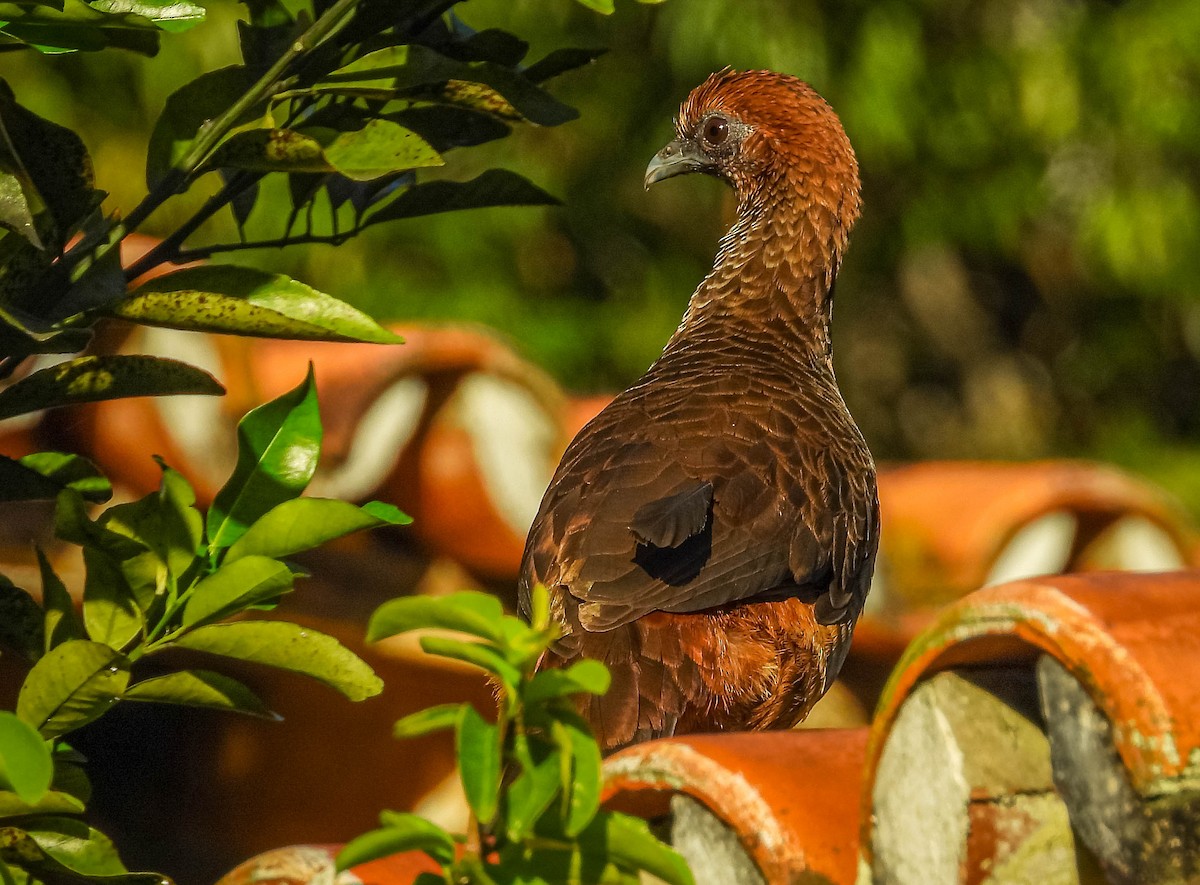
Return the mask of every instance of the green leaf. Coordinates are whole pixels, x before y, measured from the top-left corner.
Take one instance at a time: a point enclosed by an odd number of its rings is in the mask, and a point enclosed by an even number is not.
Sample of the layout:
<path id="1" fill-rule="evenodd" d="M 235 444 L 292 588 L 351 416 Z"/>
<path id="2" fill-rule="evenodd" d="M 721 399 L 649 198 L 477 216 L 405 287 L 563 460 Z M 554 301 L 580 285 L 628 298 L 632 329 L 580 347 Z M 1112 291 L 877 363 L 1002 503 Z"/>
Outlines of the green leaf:
<path id="1" fill-rule="evenodd" d="M 83 621 L 87 634 L 93 641 L 102 643 L 117 651 L 125 649 L 144 629 L 146 622 L 142 607 L 120 564 L 102 550 L 90 547 L 83 551 L 86 573 L 82 611 Z"/>
<path id="2" fill-rule="evenodd" d="M 498 805 L 501 774 L 501 753 L 499 729 L 496 725 L 488 722 L 469 704 L 465 704 L 459 717 L 456 730 L 456 750 L 462 785 L 469 805 L 481 823 L 489 824 L 495 816 Z"/>
<path id="3" fill-rule="evenodd" d="M 253 692 L 240 682 L 218 673 L 202 670 L 186 670 L 144 680 L 128 687 L 123 696 L 124 700 L 162 703 L 233 711 L 273 720 L 280 720 L 279 716 L 271 712 Z"/>
<path id="4" fill-rule="evenodd" d="M 630 871 L 644 871 L 671 885 L 694 885 L 694 879 L 683 858 L 676 852 L 655 837 L 644 820 L 615 812 L 600 812 L 580 838 L 581 847 L 590 848 L 596 853 L 603 853 L 613 862 Z"/>
<path id="5" fill-rule="evenodd" d="M 322 431 L 311 363 L 305 380 L 294 389 L 246 414 L 238 425 L 238 461 L 233 474 L 216 496 L 207 516 L 207 532 L 210 552 L 222 550 L 236 542 L 256 520 L 284 501 L 299 497 L 315 473 L 321 445 Z"/>
<path id="6" fill-rule="evenodd" d="M 44 6 L 33 8 L 17 3 L 0 3 L 0 21 L 6 22 L 2 31 L 45 53 L 80 51 L 98 51 L 108 47 L 129 49 L 146 55 L 154 55 L 158 49 L 158 29 L 155 23 L 144 16 L 136 14 L 113 14 L 100 11 L 82 0 L 65 0 L 61 11 Z"/>
<path id="7" fill-rule="evenodd" d="M 59 645 L 40 659 L 28 673 L 18 696 L 16 712 L 21 719 L 38 730 L 46 738 L 57 737 L 96 719 L 105 712 L 119 699 L 129 680 L 129 663 L 121 654 L 104 644 L 83 640 L 72 640 Z"/>
<path id="8" fill-rule="evenodd" d="M 551 699 L 584 692 L 601 696 L 607 692 L 611 679 L 608 670 L 602 662 L 591 660 L 581 660 L 565 670 L 552 669 L 537 673 L 525 688 L 523 694 L 526 704 L 533 705 Z"/>
<path id="9" fill-rule="evenodd" d="M 8 711 L 0 711 L 0 789 L 11 790 L 22 802 L 33 804 L 40 802 L 50 789 L 53 773 L 53 764 L 50 752 L 44 740 L 32 726 Z"/>
<path id="10" fill-rule="evenodd" d="M 420 646 L 427 653 L 458 660 L 478 666 L 499 678 L 505 689 L 510 694 L 514 692 L 520 680 L 520 672 L 497 650 L 488 644 L 473 642 L 465 642 L 440 636 L 430 635 L 420 637 Z"/>
<path id="11" fill-rule="evenodd" d="M 106 502 L 112 495 L 111 484 L 91 461 L 77 455 L 58 452 L 38 452 L 16 460 L 0 455 L 0 500 L 52 500 L 65 488 L 73 488 L 87 500 L 93 502 Z"/>
<path id="12" fill-rule="evenodd" d="M 205 73 L 187 83 L 168 98 L 152 134 L 148 148 L 146 177 L 148 190 L 153 190 L 160 184 L 173 166 L 181 161 L 191 148 L 202 125 L 221 114 L 253 86 L 257 78 L 255 73 L 242 66 L 233 66 Z M 234 125 L 244 125 L 262 115 L 262 105 L 249 109 Z"/>
<path id="13" fill-rule="evenodd" d="M 338 855 L 336 867 L 338 872 L 404 851 L 421 850 L 441 864 L 447 865 L 453 862 L 455 853 L 455 844 L 450 834 L 440 827 L 414 814 L 385 812 L 381 816 L 384 827 L 364 834 L 350 841 Z"/>
<path id="14" fill-rule="evenodd" d="M 44 552 L 38 547 L 37 552 L 42 583 L 44 617 L 43 652 L 47 652 L 66 641 L 84 638 L 83 625 L 75 609 L 74 602 L 62 581 L 58 578 Z"/>
<path id="15" fill-rule="evenodd" d="M 582 717 L 574 713 L 558 712 L 551 728 L 551 734 L 563 757 L 568 760 L 562 785 L 565 804 L 564 831 L 567 836 L 574 837 L 584 830 L 594 817 L 599 808 L 602 780 L 601 769 L 602 761 L 599 746 Z"/>
<path id="16" fill-rule="evenodd" d="M 136 14 L 148 19 L 165 31 L 176 33 L 185 31 L 205 20 L 206 12 L 204 8 L 187 0 L 89 0 L 89 5 L 93 8 L 112 14 Z"/>
<path id="17" fill-rule="evenodd" d="M 364 226 L 412 217 L 477 208 L 525 205 L 557 205 L 559 201 L 523 177 L 508 170 L 491 169 L 468 181 L 462 182 L 439 180 L 416 185 L 403 192 L 390 202 L 367 217 Z"/>
<path id="18" fill-rule="evenodd" d="M 146 282 L 128 297 L 110 306 L 111 315 L 140 323 L 180 329 L 292 339 L 364 342 L 386 344 L 402 343 L 402 339 L 378 325 L 371 317 L 339 300 L 283 275 L 234 265 L 211 265 L 180 270 Z"/>
<path id="19" fill-rule="evenodd" d="M 404 739 L 421 736 L 434 732 L 456 727 L 458 722 L 468 705 L 463 703 L 437 705 L 411 714 L 397 721 L 393 727 L 393 738 Z"/>
<path id="20" fill-rule="evenodd" d="M 82 814 L 85 810 L 85 803 L 69 793 L 53 790 L 47 791 L 36 802 L 27 802 L 19 797 L 15 792 L 0 789 L 0 820 L 10 817 L 21 817 L 38 814 Z"/>
<path id="21" fill-rule="evenodd" d="M 33 662 L 41 657 L 43 650 L 44 613 L 42 609 L 28 592 L 15 586 L 7 577 L 0 575 L 0 645 L 17 652 L 28 661 Z"/>
<path id="22" fill-rule="evenodd" d="M 21 178 L 10 172 L 0 170 L 0 225 L 26 239 L 30 244 L 39 249 L 44 248 L 34 223 L 33 213 L 30 207 Z"/>
<path id="23" fill-rule="evenodd" d="M 496 597 L 483 593 L 471 591 L 436 597 L 420 595 L 394 599 L 384 603 L 373 613 L 368 624 L 367 639 L 372 642 L 415 629 L 426 628 L 440 628 L 458 631 L 494 641 L 502 639 L 499 624 L 504 616 L 502 605 Z"/>
<path id="24" fill-rule="evenodd" d="M 120 875 L 127 872 L 110 840 L 102 833 L 75 819 L 43 817 L 25 824 L 26 831 L 41 850 L 51 859 L 72 872 L 88 877 Z"/>
<path id="25" fill-rule="evenodd" d="M 577 0 L 580 4 L 604 15 L 608 15 L 614 13 L 614 0 Z"/>
<path id="26" fill-rule="evenodd" d="M 281 503 L 256 521 L 227 551 L 225 561 L 231 562 L 244 556 L 255 555 L 283 558 L 317 547 L 331 540 L 357 531 L 389 525 L 407 525 L 412 520 L 393 506 L 374 501 L 362 507 L 341 500 L 304 497 Z"/>
<path id="27" fill-rule="evenodd" d="M 308 675 L 338 690 L 351 700 L 358 701 L 379 694 L 383 684 L 367 664 L 331 637 L 311 629 L 287 622 L 254 620 L 204 626 L 183 635 L 170 645 L 272 666 L 281 669 Z"/>
<path id="28" fill-rule="evenodd" d="M 528 749 L 524 754 L 518 752 L 518 756 L 525 755 L 520 776 L 516 778 L 508 788 L 507 799 L 506 827 L 509 838 L 517 841 L 523 839 L 550 805 L 561 788 L 561 775 L 562 761 L 559 751 L 538 747 L 538 758 L 534 758 Z M 518 746 L 524 739 L 518 737 Z"/>
<path id="29" fill-rule="evenodd" d="M 193 588 L 183 611 L 182 625 L 189 628 L 219 620 L 257 604 L 273 600 L 292 589 L 294 576 L 290 569 L 281 562 L 265 556 L 251 555 L 233 562 L 226 562 L 215 572 L 203 579 Z"/>
<path id="30" fill-rule="evenodd" d="M 160 487 L 154 499 L 159 523 L 156 530 L 150 537 L 151 545 L 167 564 L 169 573 L 178 580 L 191 568 L 199 553 L 203 540 L 203 517 L 197 508 L 195 491 L 183 475 L 158 460 L 163 472 Z"/>
<path id="31" fill-rule="evenodd" d="M 0 392 L 0 419 L 46 409 L 133 396 L 188 394 L 221 395 L 225 389 L 209 374 L 193 366 L 174 360 L 141 355 L 118 355 L 103 357 L 89 356 L 71 360 L 33 373 Z"/>
<path id="32" fill-rule="evenodd" d="M 368 121 L 361 129 L 340 132 L 332 128 L 317 127 L 295 130 L 274 128 L 250 130 L 234 134 L 219 147 L 207 162 L 213 168 L 233 168 L 263 172 L 338 173 L 354 181 L 367 181 L 411 169 L 444 165 L 444 160 L 420 135 L 390 120 L 377 118 Z"/>

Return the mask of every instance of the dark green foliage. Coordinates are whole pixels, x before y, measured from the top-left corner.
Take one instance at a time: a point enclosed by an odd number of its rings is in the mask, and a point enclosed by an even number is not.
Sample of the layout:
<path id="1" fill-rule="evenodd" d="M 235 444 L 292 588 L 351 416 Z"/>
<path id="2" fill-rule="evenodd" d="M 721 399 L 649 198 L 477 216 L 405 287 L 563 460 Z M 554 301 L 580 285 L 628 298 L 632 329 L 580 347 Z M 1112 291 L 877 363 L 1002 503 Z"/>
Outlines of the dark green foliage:
<path id="1" fill-rule="evenodd" d="M 274 716 L 248 688 L 229 676 L 207 669 L 186 669 L 142 678 L 139 662 L 177 647 L 302 673 L 329 685 L 354 701 L 378 694 L 382 683 L 365 663 L 331 637 L 283 621 L 228 618 L 276 602 L 293 588 L 297 573 L 280 559 L 358 530 L 408 522 L 396 508 L 376 502 L 360 508 L 346 502 L 300 498 L 316 465 L 321 435 L 311 374 L 298 388 L 248 414 L 239 425 L 239 463 L 205 520 L 186 478 L 163 464 L 161 488 L 140 500 L 112 506 L 93 518 L 84 504 L 86 492 L 108 494 L 89 464 L 54 455 L 11 462 L 58 489 L 56 531 L 60 538 L 82 546 L 87 570 L 81 619 L 46 558 L 41 556 L 43 600 L 39 606 L 27 592 L 0 578 L 0 644 L 31 662 L 13 713 L 0 711 L 0 863 L 4 881 L 54 881 L 65 867 L 79 878 L 127 875 L 105 836 L 67 815 L 83 812 L 87 793 L 75 755 L 61 739 L 126 700 L 223 709 L 268 718 Z M 154 884 L 160 877 L 139 875 L 136 883 Z"/>
<path id="2" fill-rule="evenodd" d="M 367 637 L 375 641 L 401 632 L 432 627 L 454 630 L 471 638 L 458 640 L 431 634 L 419 640 L 426 652 L 473 663 L 488 672 L 499 693 L 495 723 L 467 703 L 442 705 L 409 715 L 394 726 L 397 738 L 454 729 L 459 776 L 472 814 L 471 832 L 455 836 L 414 815 L 383 812 L 380 827 L 350 842 L 338 859 L 343 869 L 400 851 L 422 850 L 442 866 L 444 879 L 432 877 L 423 880 L 492 885 L 548 883 L 579 885 L 590 883 L 638 883 L 640 871 L 677 885 L 694 881 L 681 857 L 654 837 L 643 820 L 599 809 L 602 758 L 597 744 L 575 707 L 573 696 L 581 693 L 602 694 L 609 689 L 609 671 L 597 661 L 582 661 L 566 669 L 534 673 L 538 661 L 560 634 L 549 616 L 547 592 L 539 586 L 534 592 L 532 625 L 502 614 L 498 600 L 480 593 L 462 593 L 440 598 L 413 597 L 394 600 L 381 606 L 371 619 Z"/>

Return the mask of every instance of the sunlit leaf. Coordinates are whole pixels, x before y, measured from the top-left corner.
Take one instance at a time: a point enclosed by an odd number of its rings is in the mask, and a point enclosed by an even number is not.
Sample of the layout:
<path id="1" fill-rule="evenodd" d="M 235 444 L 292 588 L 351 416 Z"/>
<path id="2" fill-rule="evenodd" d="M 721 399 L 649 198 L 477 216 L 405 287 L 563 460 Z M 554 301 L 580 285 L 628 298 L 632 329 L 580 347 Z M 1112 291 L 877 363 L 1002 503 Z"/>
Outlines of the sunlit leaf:
<path id="1" fill-rule="evenodd" d="M 288 567 L 275 559 L 258 555 L 250 555 L 232 562 L 227 561 L 215 572 L 205 577 L 194 587 L 183 611 L 182 624 L 186 627 L 193 627 L 218 620 L 256 604 L 275 599 L 292 588 L 294 576 Z"/>
<path id="2" fill-rule="evenodd" d="M 227 552 L 225 562 L 231 562 L 245 556 L 256 555 L 283 558 L 317 547 L 331 540 L 357 531 L 391 525 L 408 525 L 412 519 L 393 506 L 379 502 L 372 502 L 361 507 L 342 500 L 303 497 L 281 503 L 256 521 Z"/>
<path id="3" fill-rule="evenodd" d="M 307 377 L 294 389 L 246 414 L 238 424 L 238 461 L 232 476 L 217 494 L 207 516 L 207 534 L 210 551 L 223 550 L 240 538 L 251 524 L 282 502 L 298 497 L 309 483 L 316 469 L 322 438 L 322 431 L 311 364 Z"/>
<path id="4" fill-rule="evenodd" d="M 522 839 L 551 804 L 561 788 L 561 757 L 558 750 L 538 750 L 537 758 L 531 757 L 523 765 L 521 773 L 509 786 L 507 796 L 506 826 L 509 838 L 516 840 Z"/>
<path id="5" fill-rule="evenodd" d="M 211 375 L 193 366 L 175 360 L 141 355 L 117 355 L 108 357 L 87 356 L 65 362 L 33 373 L 0 392 L 0 419 L 45 409 L 132 396 L 187 394 L 220 395 L 225 390 Z"/>
<path id="6" fill-rule="evenodd" d="M 109 307 L 112 315 L 141 323 L 192 330 L 295 339 L 355 341 L 392 344 L 403 340 L 379 326 L 372 318 L 343 302 L 284 275 L 233 265 L 213 265 L 180 270 L 146 282 L 128 297 Z"/>
<path id="7" fill-rule="evenodd" d="M 602 695 L 607 692 L 610 684 L 610 675 L 605 665 L 598 661 L 586 659 L 577 662 L 567 669 L 552 669 L 537 673 L 525 689 L 524 698 L 527 704 L 540 703 L 550 699 L 584 692 L 597 695 Z"/>
<path id="8" fill-rule="evenodd" d="M 21 719 L 35 728 L 46 738 L 56 737 L 96 719 L 110 708 L 122 694 L 129 680 L 129 664 L 123 655 L 104 644 L 83 640 L 72 640 L 59 645 L 41 658 L 28 673 L 18 696 L 16 712 Z"/>
<path id="9" fill-rule="evenodd" d="M 270 666 L 307 675 L 333 687 L 352 700 L 358 701 L 378 694 L 382 689 L 382 683 L 367 664 L 331 637 L 313 630 L 286 621 L 248 621 L 202 626 L 182 636 L 172 644 L 176 646 Z"/>
<path id="10" fill-rule="evenodd" d="M 499 623 L 503 615 L 503 607 L 495 596 L 477 592 L 461 592 L 438 597 L 420 595 L 390 600 L 379 607 L 370 618 L 367 634 L 368 641 L 375 641 L 404 632 L 421 628 L 435 627 L 459 631 L 495 641 L 500 638 Z"/>
<path id="11" fill-rule="evenodd" d="M 54 790 L 47 791 L 36 802 L 27 802 L 19 797 L 16 793 L 8 790 L 0 790 L 0 827 L 4 818 L 39 814 L 82 814 L 85 809 L 85 803 L 70 793 Z"/>
<path id="12" fill-rule="evenodd" d="M 128 687 L 123 696 L 124 700 L 151 702 L 233 711 L 269 719 L 278 719 L 249 688 L 236 680 L 219 673 L 203 670 L 186 670 L 144 680 Z"/>
<path id="13" fill-rule="evenodd" d="M 0 711 L 0 789 L 12 791 L 23 802 L 32 804 L 40 802 L 49 790 L 53 774 L 53 764 L 50 753 L 45 741 L 33 727 L 9 711 Z"/>
<path id="14" fill-rule="evenodd" d="M 495 815 L 498 805 L 501 773 L 501 753 L 499 730 L 495 724 L 486 722 L 471 704 L 465 704 L 456 725 L 456 751 L 462 784 L 468 803 L 479 821 L 487 825 Z"/>
<path id="15" fill-rule="evenodd" d="M 82 611 L 83 622 L 89 637 L 96 642 L 103 643 L 118 651 L 123 649 L 144 630 L 146 621 L 142 605 L 117 561 L 104 551 L 88 546 L 83 552 L 86 569 Z"/>
<path id="16" fill-rule="evenodd" d="M 381 816 L 385 827 L 368 832 L 350 841 L 338 854 L 336 868 L 340 871 L 401 852 L 416 850 L 421 850 L 441 863 L 449 864 L 454 860 L 455 847 L 453 839 L 443 828 L 414 814 L 386 812 Z"/>
<path id="17" fill-rule="evenodd" d="M 684 860 L 678 853 L 655 838 L 645 820 L 614 812 L 600 812 L 580 837 L 581 847 L 593 853 L 605 856 L 628 871 L 644 871 L 672 885 L 694 885 L 694 879 Z"/>
<path id="18" fill-rule="evenodd" d="M 419 643 L 422 649 L 428 653 L 461 661 L 482 668 L 499 679 L 507 692 L 512 693 L 520 679 L 520 672 L 498 651 L 486 643 L 467 642 L 436 635 L 421 636 Z"/>
<path id="19" fill-rule="evenodd" d="M 558 711 L 550 731 L 563 757 L 570 762 L 566 767 L 567 777 L 563 785 L 566 808 L 563 825 L 566 835 L 573 837 L 578 835 L 593 819 L 599 807 L 602 781 L 600 748 L 584 720 L 576 714 Z"/>
<path id="20" fill-rule="evenodd" d="M 80 820 L 69 818 L 42 817 L 27 823 L 24 828 L 42 852 L 58 864 L 74 873 L 85 876 L 115 876 L 127 872 L 109 838 Z"/>
<path id="21" fill-rule="evenodd" d="M 398 739 L 404 739 L 421 736 L 446 729 L 455 728 L 467 705 L 460 703 L 437 705 L 408 715 L 397 721 L 393 727 L 393 736 Z"/>

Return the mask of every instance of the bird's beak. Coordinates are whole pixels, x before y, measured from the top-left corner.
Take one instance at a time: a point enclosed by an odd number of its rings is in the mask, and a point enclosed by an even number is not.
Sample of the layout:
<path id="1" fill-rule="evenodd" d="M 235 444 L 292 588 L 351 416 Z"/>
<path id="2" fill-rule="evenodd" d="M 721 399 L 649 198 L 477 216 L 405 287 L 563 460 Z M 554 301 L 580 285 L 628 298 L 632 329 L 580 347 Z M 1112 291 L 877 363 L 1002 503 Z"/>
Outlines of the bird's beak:
<path id="1" fill-rule="evenodd" d="M 656 182 L 678 175 L 702 171 L 709 163 L 700 153 L 697 147 L 691 142 L 677 138 L 666 145 L 654 156 L 647 168 L 644 180 L 646 189 Z"/>

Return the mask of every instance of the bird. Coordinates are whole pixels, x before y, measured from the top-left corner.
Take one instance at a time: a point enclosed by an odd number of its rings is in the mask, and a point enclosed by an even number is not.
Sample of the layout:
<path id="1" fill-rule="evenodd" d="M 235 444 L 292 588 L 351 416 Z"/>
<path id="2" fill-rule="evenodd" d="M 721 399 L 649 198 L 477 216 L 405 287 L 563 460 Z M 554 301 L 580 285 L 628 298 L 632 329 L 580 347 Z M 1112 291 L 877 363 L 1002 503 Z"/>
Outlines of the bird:
<path id="1" fill-rule="evenodd" d="M 833 368 L 830 328 L 835 279 L 862 201 L 857 158 L 836 113 L 810 85 L 791 74 L 725 69 L 710 76 L 688 94 L 675 120 L 676 137 L 654 156 L 645 173 L 645 186 L 692 172 L 717 176 L 737 194 L 737 217 L 719 243 L 713 268 L 693 292 L 679 326 L 647 372 L 585 425 L 564 451 L 527 537 L 518 585 L 519 608 L 528 619 L 534 585 L 545 585 L 560 636 L 537 664 L 540 670 L 568 667 L 584 657 L 601 660 L 612 674 L 608 693 L 580 700 L 580 709 L 605 753 L 645 740 L 686 733 L 789 728 L 803 720 L 840 671 L 870 586 L 880 534 L 875 462 L 839 391 Z"/>

